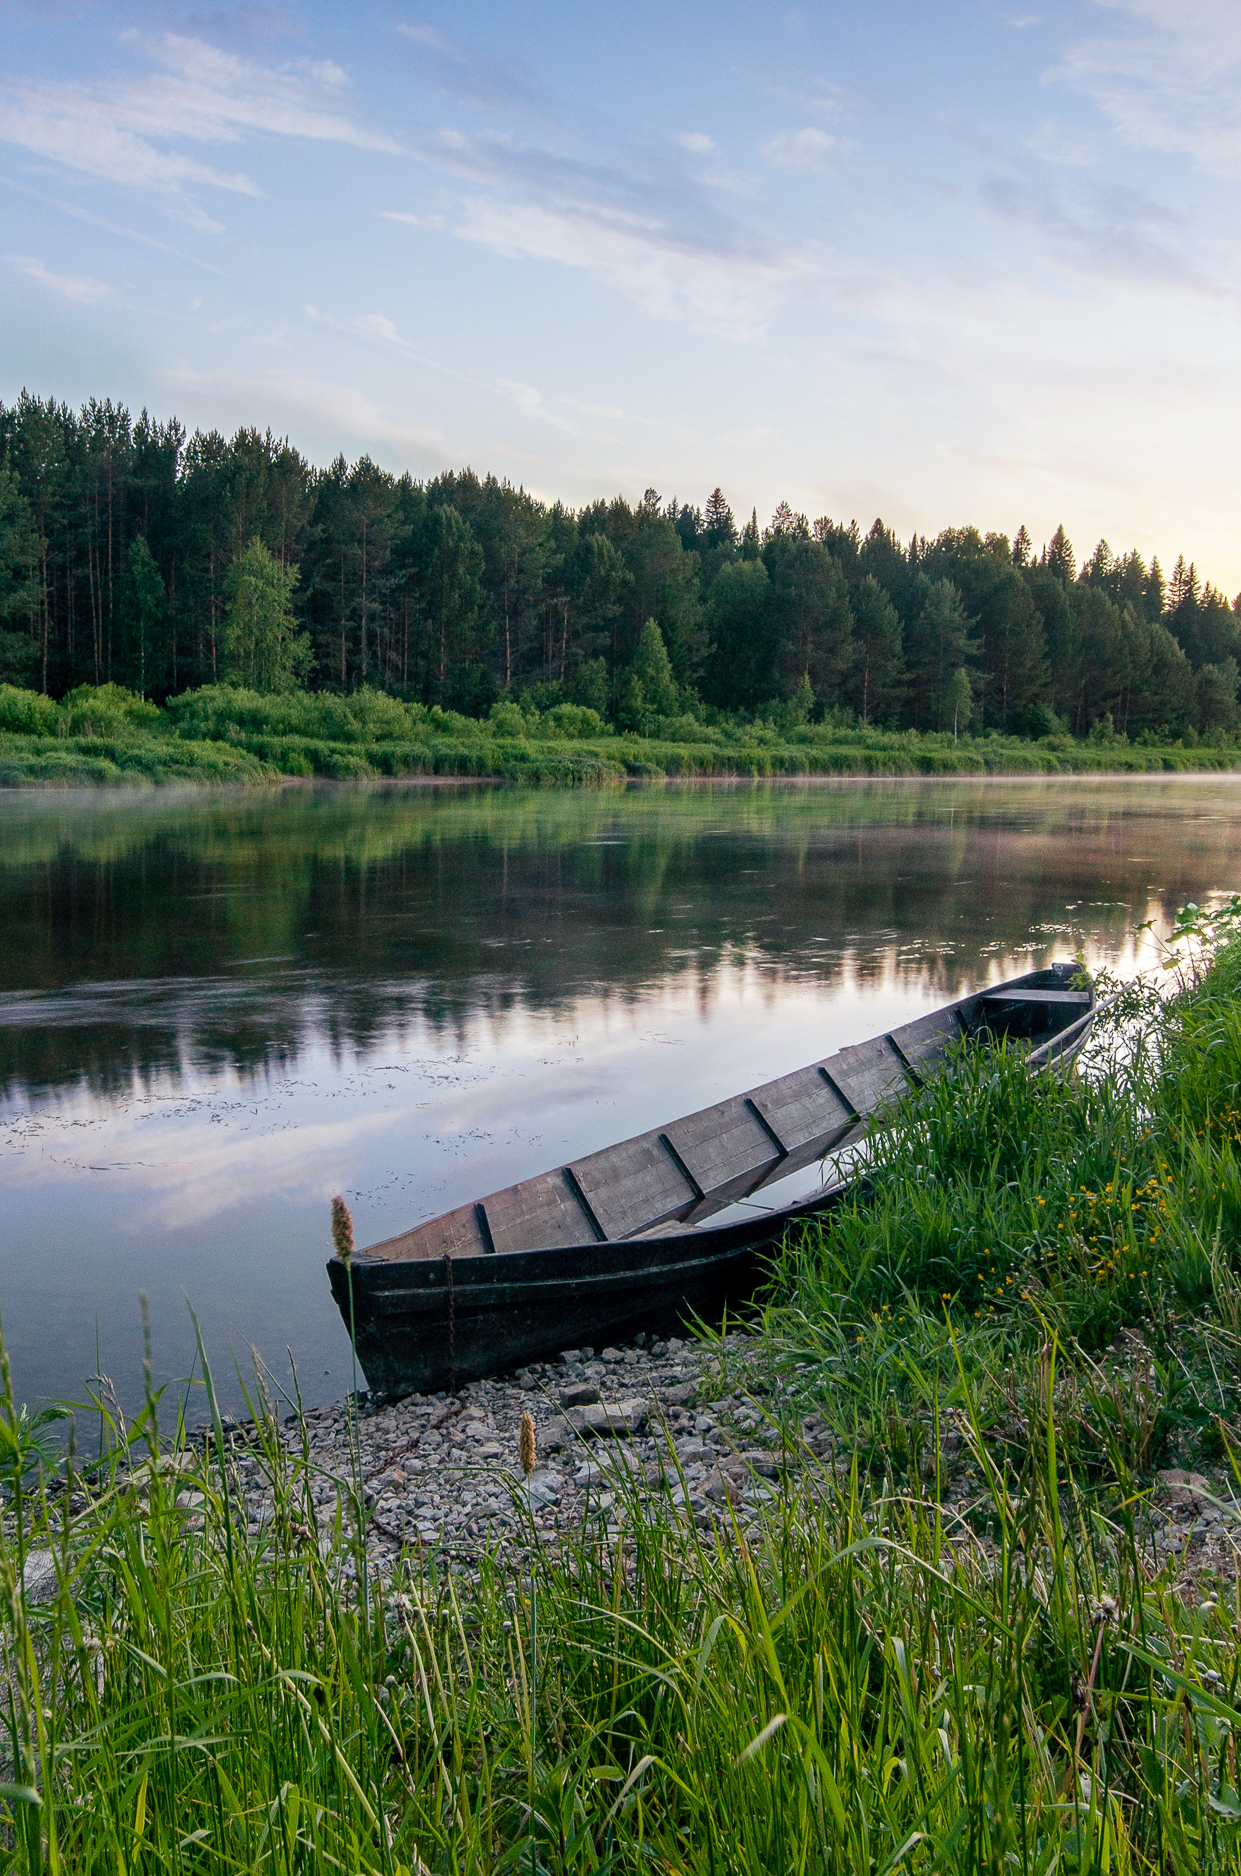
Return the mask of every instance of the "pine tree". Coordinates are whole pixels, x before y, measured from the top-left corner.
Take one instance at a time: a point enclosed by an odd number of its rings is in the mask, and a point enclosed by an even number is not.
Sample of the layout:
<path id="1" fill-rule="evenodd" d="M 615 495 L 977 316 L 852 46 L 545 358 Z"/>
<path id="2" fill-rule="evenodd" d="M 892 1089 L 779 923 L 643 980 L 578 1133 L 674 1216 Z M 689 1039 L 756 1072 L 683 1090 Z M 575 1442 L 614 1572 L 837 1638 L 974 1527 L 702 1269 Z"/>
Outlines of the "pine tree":
<path id="1" fill-rule="evenodd" d="M 869 574 L 853 591 L 850 598 L 853 621 L 853 662 L 845 690 L 850 704 L 864 724 L 872 719 L 883 720 L 897 708 L 903 688 L 902 623 L 885 589 Z"/>
<path id="2" fill-rule="evenodd" d="M 736 543 L 737 533 L 733 513 L 718 485 L 713 490 L 706 504 L 704 519 L 708 547 L 730 547 Z"/>
<path id="3" fill-rule="evenodd" d="M 1072 582 L 1076 576 L 1076 565 L 1074 552 L 1063 525 L 1059 525 L 1045 553 L 1046 563 L 1057 576 L 1066 583 Z"/>

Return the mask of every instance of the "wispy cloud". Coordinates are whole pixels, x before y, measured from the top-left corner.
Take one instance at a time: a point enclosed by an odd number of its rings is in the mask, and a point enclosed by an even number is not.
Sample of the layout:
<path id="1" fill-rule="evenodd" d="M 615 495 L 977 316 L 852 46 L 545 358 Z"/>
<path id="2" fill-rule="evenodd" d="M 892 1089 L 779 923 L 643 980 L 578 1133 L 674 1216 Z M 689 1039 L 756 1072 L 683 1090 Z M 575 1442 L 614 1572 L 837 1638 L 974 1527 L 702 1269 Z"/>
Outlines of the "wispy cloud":
<path id="1" fill-rule="evenodd" d="M 818 259 L 808 243 L 785 243 L 732 220 L 718 208 L 719 192 L 692 178 L 662 173 L 638 151 L 610 161 L 582 160 L 499 136 L 474 137 L 446 128 L 422 141 L 416 153 L 447 176 L 475 187 L 458 199 L 450 223 L 457 235 L 509 258 L 544 261 L 583 271 L 640 304 L 646 312 L 741 341 L 759 336 L 788 293 L 818 272 Z"/>
<path id="2" fill-rule="evenodd" d="M 817 127 L 812 126 L 778 134 L 761 147 L 761 153 L 769 164 L 778 169 L 807 173 L 827 174 L 829 167 L 829 157 L 835 145 L 835 137 Z"/>
<path id="3" fill-rule="evenodd" d="M 541 393 L 535 388 L 521 382 L 498 378 L 497 387 L 501 394 L 510 399 L 522 415 L 551 425 L 573 436 L 581 436 L 583 431 L 567 419 L 550 410 L 544 405 Z"/>
<path id="4" fill-rule="evenodd" d="M 529 67 L 517 59 L 499 57 L 465 46 L 426 24 L 399 24 L 396 30 L 411 45 L 423 73 L 435 89 L 461 103 L 543 117 L 549 115 L 549 105 L 545 90 Z"/>
<path id="5" fill-rule="evenodd" d="M 367 447 L 390 447 L 398 456 L 407 451 L 424 460 L 432 447 L 438 461 L 444 439 L 440 428 L 395 417 L 387 400 L 382 407 L 352 387 L 296 373 L 247 374 L 174 368 L 160 371 L 160 381 L 168 396 L 194 405 L 196 422 L 221 411 L 227 422 L 238 408 L 257 411 L 254 421 L 278 430 L 303 429 L 315 435 L 353 438 Z"/>
<path id="6" fill-rule="evenodd" d="M 595 205 L 564 207 L 531 203 L 511 205 L 480 197 L 467 202 L 459 234 L 508 257 L 551 261 L 583 271 L 632 299 L 656 317 L 687 320 L 697 327 L 739 341 L 759 336 L 792 287 L 818 271 L 808 249 L 755 248 L 723 250 L 685 239 L 656 224 L 609 213 Z"/>
<path id="7" fill-rule="evenodd" d="M 1241 178 L 1241 12 L 1233 0 L 1098 0 L 1099 5 L 1117 17 L 1117 31 L 1081 40 L 1071 47 L 1054 75 L 1094 100 L 1127 145 L 1188 156 L 1206 170 L 1231 179 Z"/>
<path id="8" fill-rule="evenodd" d="M 1075 205 L 1046 186 L 1018 176 L 985 176 L 978 189 L 985 208 L 1002 221 L 1033 229 L 1043 236 L 1052 255 L 1076 272 L 1100 278 L 1137 280 L 1207 293 L 1217 292 L 1183 252 L 1184 217 L 1141 191 L 1127 186 L 1094 187 Z"/>
<path id="9" fill-rule="evenodd" d="M 197 39 L 168 33 L 152 49 L 152 68 L 137 73 L 114 73 L 92 82 L 16 79 L 0 87 L 0 139 L 84 175 L 157 197 L 187 220 L 214 227 L 187 192 L 196 187 L 250 195 L 260 193 L 256 184 L 244 171 L 220 169 L 184 151 L 182 144 L 229 144 L 262 134 L 341 143 L 372 151 L 396 151 L 400 146 L 389 136 L 357 125 L 340 106 L 346 75 L 332 63 L 266 67 Z"/>
<path id="10" fill-rule="evenodd" d="M 712 152 L 715 148 L 715 141 L 708 134 L 701 132 L 685 132 L 677 135 L 675 141 L 683 148 L 693 154 L 704 154 Z"/>
<path id="11" fill-rule="evenodd" d="M 86 276 L 67 275 L 55 273 L 36 257 L 12 254 L 5 257 L 15 269 L 38 284 L 75 304 L 89 306 L 114 296 L 115 289 L 106 283 Z"/>

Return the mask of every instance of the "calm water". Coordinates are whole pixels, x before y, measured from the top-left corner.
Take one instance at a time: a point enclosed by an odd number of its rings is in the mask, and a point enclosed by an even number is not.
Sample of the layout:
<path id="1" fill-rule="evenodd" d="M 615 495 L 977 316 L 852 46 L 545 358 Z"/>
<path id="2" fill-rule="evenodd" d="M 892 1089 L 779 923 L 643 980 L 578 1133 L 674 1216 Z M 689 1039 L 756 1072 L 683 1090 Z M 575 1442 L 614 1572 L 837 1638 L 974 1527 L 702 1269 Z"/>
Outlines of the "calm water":
<path id="1" fill-rule="evenodd" d="M 281 1372 L 292 1349 L 306 1399 L 337 1398 L 350 1383 L 348 1350 L 324 1277 L 329 1196 L 347 1194 L 362 1243 L 790 1069 L 985 982 L 1076 951 L 1129 972 L 1146 956 L 1137 927 L 1238 883 L 1241 780 L 716 785 L 597 794 L 328 787 L 249 795 L 0 794 L 0 1305 L 20 1397 L 71 1396 L 101 1364 L 131 1402 L 141 1389 L 140 1291 L 149 1297 L 158 1378 L 187 1374 L 194 1346 L 185 1299 L 193 1302 L 222 1382 L 253 1345 Z"/>

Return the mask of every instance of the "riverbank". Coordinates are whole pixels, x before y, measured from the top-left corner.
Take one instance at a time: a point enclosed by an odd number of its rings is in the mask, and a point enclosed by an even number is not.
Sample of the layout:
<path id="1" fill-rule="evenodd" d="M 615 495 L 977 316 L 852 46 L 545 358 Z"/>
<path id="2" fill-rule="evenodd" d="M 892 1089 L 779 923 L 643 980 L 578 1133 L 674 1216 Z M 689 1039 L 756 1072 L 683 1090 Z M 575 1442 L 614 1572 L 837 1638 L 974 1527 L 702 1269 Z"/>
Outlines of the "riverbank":
<path id="1" fill-rule="evenodd" d="M 114 686 L 82 687 L 62 703 L 0 685 L 0 787 L 143 786 L 192 782 L 259 786 L 282 779 L 473 778 L 540 787 L 612 786 L 636 778 L 736 776 L 951 776 L 1217 772 L 1241 766 L 1241 744 L 1134 743 L 1113 734 L 1076 739 L 1062 733 L 1035 741 L 991 732 L 981 737 L 890 731 L 859 723 L 822 723 L 783 728 L 772 722 L 708 724 L 681 717 L 650 737 L 613 732 L 593 711 L 562 704 L 542 715 L 503 704 L 484 720 L 410 704 L 379 694 L 266 696 L 217 686 L 171 698 L 161 710 Z"/>
<path id="2" fill-rule="evenodd" d="M 179 1429 L 168 1397 L 127 1428 L 107 1392 L 78 1424 L 79 1451 L 67 1489 L 15 1494 L 17 1450 L 37 1434 L 8 1408 L 10 1502 L 0 1572 L 29 1586 L 5 1618 L 16 1707 L 10 1808 L 20 1869 L 46 1868 L 41 1839 L 72 1869 L 160 1866 L 385 1870 L 692 1870 L 1021 1868 L 1231 1870 L 1236 1853 L 1237 1511 L 1229 1484 L 1241 1423 L 1240 947 L 1234 941 L 1176 1004 L 1139 998 L 1095 1041 L 1086 1075 L 1030 1083 L 1017 1063 L 985 1062 L 875 1137 L 866 1196 L 790 1247 L 764 1310 L 724 1336 L 586 1352 L 446 1398 L 311 1415 L 256 1393 L 249 1428 L 213 1420 L 206 1444 Z M 524 1409 L 537 1421 L 536 1466 L 518 1467 L 516 1421 Z"/>

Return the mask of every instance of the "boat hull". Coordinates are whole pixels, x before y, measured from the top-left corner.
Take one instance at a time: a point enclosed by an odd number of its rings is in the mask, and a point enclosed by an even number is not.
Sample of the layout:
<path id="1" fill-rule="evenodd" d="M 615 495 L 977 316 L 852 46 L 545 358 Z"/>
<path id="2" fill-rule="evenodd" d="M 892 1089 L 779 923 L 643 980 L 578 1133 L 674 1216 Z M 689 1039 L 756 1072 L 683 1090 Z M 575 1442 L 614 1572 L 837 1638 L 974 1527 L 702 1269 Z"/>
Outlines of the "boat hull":
<path id="1" fill-rule="evenodd" d="M 830 1209 L 852 1188 L 839 1184 L 784 1207 L 755 1206 L 763 1182 L 751 1193 L 745 1216 L 713 1224 L 671 1223 L 633 1236 L 470 1255 L 446 1254 L 409 1260 L 364 1252 L 327 1264 L 332 1289 L 371 1392 L 391 1397 L 456 1389 L 466 1382 L 554 1356 L 567 1347 L 624 1342 L 636 1333 L 668 1330 L 694 1316 L 710 1321 L 753 1297 L 788 1230 Z M 1094 1017 L 1093 995 L 1085 1013 L 1053 1014 L 1035 999 L 1074 979 L 1072 966 L 1056 966 L 952 1005 L 966 1035 L 1003 1036 L 1026 1049 L 1031 1072 L 1067 1064 L 1083 1047 Z M 877 1113 L 847 1136 L 854 1142 L 878 1119 Z"/>
<path id="2" fill-rule="evenodd" d="M 454 1389 L 468 1380 L 508 1370 L 582 1344 L 602 1346 L 631 1339 L 638 1331 L 672 1330 L 690 1314 L 717 1321 L 726 1305 L 750 1297 L 763 1279 L 763 1253 L 778 1243 L 792 1218 L 784 1213 L 777 1219 L 663 1237 L 416 1264 L 379 1263 L 355 1258 L 348 1268 L 335 1259 L 329 1266 L 332 1290 L 346 1324 L 354 1320 L 356 1353 L 371 1390 L 391 1396 Z"/>

